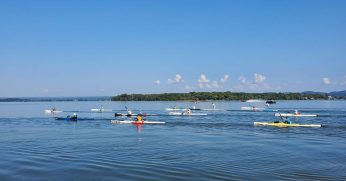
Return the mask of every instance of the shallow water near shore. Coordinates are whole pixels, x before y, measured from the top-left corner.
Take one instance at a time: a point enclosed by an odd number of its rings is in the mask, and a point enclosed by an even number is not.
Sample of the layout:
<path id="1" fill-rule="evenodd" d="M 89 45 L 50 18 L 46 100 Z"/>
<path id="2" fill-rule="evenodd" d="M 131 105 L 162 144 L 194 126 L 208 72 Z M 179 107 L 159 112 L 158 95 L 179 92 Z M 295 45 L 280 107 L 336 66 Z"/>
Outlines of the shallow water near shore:
<path id="1" fill-rule="evenodd" d="M 215 104 L 220 111 L 201 111 L 209 116 L 184 117 L 178 116 L 167 116 L 164 108 L 175 106 L 192 107 L 194 102 L 36 102 L 0 103 L 0 180 L 346 180 L 346 101 L 280 101 L 272 107 L 282 112 L 292 111 L 297 108 L 303 113 L 320 115 L 320 117 L 292 119 L 296 122 L 322 124 L 323 128 L 283 128 L 254 126 L 252 122 L 263 121 L 271 122 L 279 119 L 273 116 L 274 112 L 246 112 L 238 111 L 241 106 L 248 106 L 248 103 L 222 101 Z M 115 119 L 112 113 L 92 113 L 88 111 L 93 108 L 100 108 L 101 104 L 106 109 L 112 109 L 116 112 L 123 112 L 125 106 L 133 109 L 135 113 L 139 111 L 161 115 L 145 118 L 154 121 L 166 121 L 165 125 L 112 125 L 110 119 Z M 79 117 L 96 119 L 75 122 L 67 121 L 57 121 L 50 115 L 45 115 L 43 111 L 55 106 L 58 110 L 69 111 L 57 115 L 63 117 L 76 111 Z M 201 102 L 196 106 L 210 110 L 212 102 Z"/>

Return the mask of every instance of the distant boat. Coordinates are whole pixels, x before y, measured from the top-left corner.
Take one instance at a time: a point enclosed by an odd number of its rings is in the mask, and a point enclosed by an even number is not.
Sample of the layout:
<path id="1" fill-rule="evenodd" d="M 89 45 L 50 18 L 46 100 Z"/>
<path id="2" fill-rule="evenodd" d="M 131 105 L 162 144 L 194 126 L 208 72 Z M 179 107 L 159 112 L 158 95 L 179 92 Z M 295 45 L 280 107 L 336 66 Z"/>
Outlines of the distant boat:
<path id="1" fill-rule="evenodd" d="M 180 112 L 169 112 L 169 115 L 174 116 L 206 116 L 209 114 L 199 113 L 194 113 Z"/>
<path id="2" fill-rule="evenodd" d="M 252 99 L 245 101 L 248 103 L 264 103 L 265 101 L 266 100 L 256 99 Z"/>
<path id="3" fill-rule="evenodd" d="M 174 107 L 170 108 L 167 108 L 164 110 L 169 111 L 183 111 L 187 110 L 187 108 L 179 107 Z"/>
<path id="4" fill-rule="evenodd" d="M 112 109 L 105 109 L 101 108 L 103 109 L 91 109 L 91 112 L 112 112 Z"/>
<path id="5" fill-rule="evenodd" d="M 276 104 L 276 101 L 274 100 L 268 100 L 267 99 L 266 104 Z"/>
<path id="6" fill-rule="evenodd" d="M 247 106 L 241 107 L 241 110 L 246 111 L 263 111 L 267 109 L 265 108 L 256 106 L 259 105 L 255 103 L 265 103 L 265 100 L 257 99 L 249 99 L 251 100 L 247 100 L 246 103 L 252 103 L 254 104 L 249 104 L 249 106 Z"/>
<path id="7" fill-rule="evenodd" d="M 102 112 L 100 113 L 105 112 L 112 112 L 112 109 L 104 109 L 102 105 L 101 105 L 100 109 L 94 108 L 96 109 L 91 109 L 91 112 Z"/>
<path id="8" fill-rule="evenodd" d="M 47 114 L 55 114 L 63 112 L 62 111 L 55 109 L 57 108 L 51 108 L 53 109 L 45 110 L 43 111 Z"/>
<path id="9" fill-rule="evenodd" d="M 253 107 L 255 106 L 251 107 L 245 106 L 247 107 L 241 107 L 241 110 L 246 111 L 264 111 L 265 109 L 266 108 Z"/>

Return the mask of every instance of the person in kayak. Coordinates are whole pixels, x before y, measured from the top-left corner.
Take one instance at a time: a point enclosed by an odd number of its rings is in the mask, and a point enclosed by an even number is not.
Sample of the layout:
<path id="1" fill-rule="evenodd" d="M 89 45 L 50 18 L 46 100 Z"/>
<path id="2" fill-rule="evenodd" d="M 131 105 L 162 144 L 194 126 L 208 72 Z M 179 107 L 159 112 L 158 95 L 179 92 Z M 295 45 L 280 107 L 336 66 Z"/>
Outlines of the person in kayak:
<path id="1" fill-rule="evenodd" d="M 75 112 L 72 116 L 68 115 L 66 118 L 70 120 L 77 120 L 77 118 L 78 118 L 76 113 Z"/>
<path id="2" fill-rule="evenodd" d="M 291 124 L 291 121 L 289 117 L 284 117 L 283 121 L 284 119 L 283 123 L 287 124 Z"/>
<path id="3" fill-rule="evenodd" d="M 191 115 L 192 113 L 191 109 L 187 109 L 185 113 L 187 115 Z"/>
<path id="4" fill-rule="evenodd" d="M 295 110 L 295 115 L 300 115 L 300 112 L 297 110 Z"/>
<path id="5" fill-rule="evenodd" d="M 128 110 L 127 112 L 127 116 L 132 116 L 132 111 Z"/>
<path id="6" fill-rule="evenodd" d="M 138 115 L 136 119 L 137 122 L 143 122 L 143 117 L 141 113 L 139 114 Z"/>

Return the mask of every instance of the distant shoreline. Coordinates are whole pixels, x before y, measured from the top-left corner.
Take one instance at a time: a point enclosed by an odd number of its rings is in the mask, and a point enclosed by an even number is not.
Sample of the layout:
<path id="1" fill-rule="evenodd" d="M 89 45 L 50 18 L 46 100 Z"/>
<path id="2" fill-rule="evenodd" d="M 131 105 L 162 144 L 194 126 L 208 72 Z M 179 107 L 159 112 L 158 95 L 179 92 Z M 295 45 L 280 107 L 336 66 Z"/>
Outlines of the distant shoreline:
<path id="1" fill-rule="evenodd" d="M 122 94 L 117 96 L 113 96 L 111 100 L 114 101 L 209 101 L 207 100 L 214 101 L 222 100 L 225 101 L 245 101 L 251 99 L 276 100 L 324 100 L 333 99 L 326 93 L 307 94 L 301 93 L 254 93 L 232 92 L 191 92 L 189 93 L 173 93 L 151 94 Z M 339 97 L 337 98 L 342 99 L 346 97 Z"/>

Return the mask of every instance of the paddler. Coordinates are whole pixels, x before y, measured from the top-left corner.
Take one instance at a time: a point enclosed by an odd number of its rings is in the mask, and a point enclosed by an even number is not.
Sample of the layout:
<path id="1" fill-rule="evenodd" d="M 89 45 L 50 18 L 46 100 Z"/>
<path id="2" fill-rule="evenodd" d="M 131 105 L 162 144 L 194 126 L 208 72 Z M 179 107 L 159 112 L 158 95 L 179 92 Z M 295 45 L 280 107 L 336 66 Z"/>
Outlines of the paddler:
<path id="1" fill-rule="evenodd" d="M 297 110 L 295 110 L 295 115 L 300 115 L 300 112 Z"/>
<path id="2" fill-rule="evenodd" d="M 283 123 L 287 124 L 291 124 L 291 121 L 289 117 L 284 117 L 284 119 Z"/>
<path id="3" fill-rule="evenodd" d="M 75 113 L 73 113 L 72 119 L 77 119 L 77 114 Z"/>
<path id="4" fill-rule="evenodd" d="M 132 116 L 132 111 L 128 110 L 127 112 L 127 116 Z"/>
<path id="5" fill-rule="evenodd" d="M 143 122 L 143 117 L 141 113 L 139 114 L 138 115 L 136 119 L 137 122 Z"/>
<path id="6" fill-rule="evenodd" d="M 187 109 L 186 112 L 187 115 L 191 115 L 192 113 L 191 109 Z"/>

